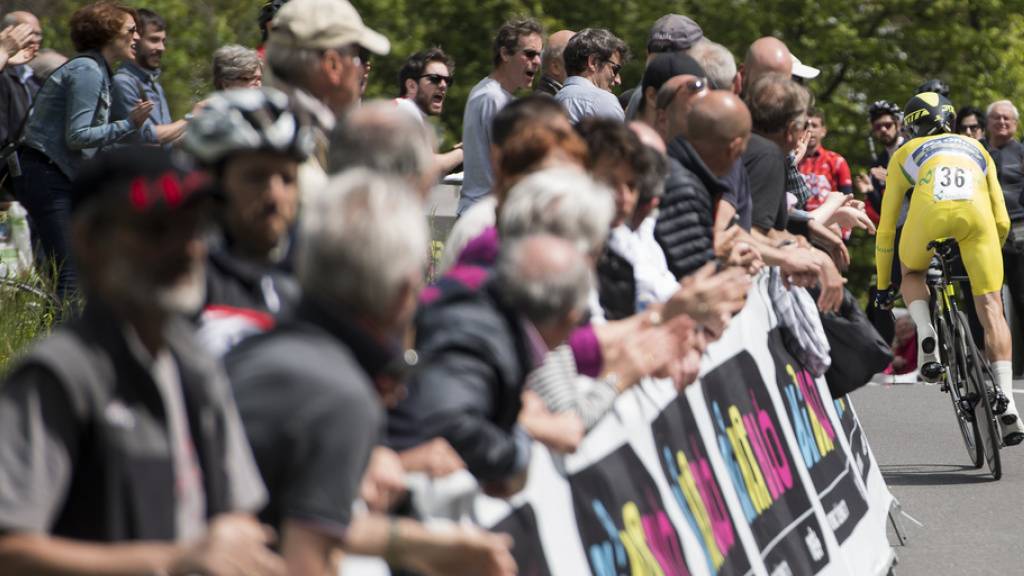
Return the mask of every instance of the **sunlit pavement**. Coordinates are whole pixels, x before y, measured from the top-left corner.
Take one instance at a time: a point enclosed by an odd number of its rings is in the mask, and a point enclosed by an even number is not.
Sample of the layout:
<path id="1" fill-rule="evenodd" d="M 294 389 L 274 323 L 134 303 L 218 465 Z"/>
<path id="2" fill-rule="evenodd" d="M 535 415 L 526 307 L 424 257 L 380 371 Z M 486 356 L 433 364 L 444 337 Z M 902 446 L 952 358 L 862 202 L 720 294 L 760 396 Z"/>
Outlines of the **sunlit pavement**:
<path id="1" fill-rule="evenodd" d="M 936 386 L 918 383 L 874 384 L 854 392 L 853 401 L 881 469 L 892 492 L 910 517 L 901 521 L 907 538 L 905 546 L 899 546 L 890 525 L 890 542 L 894 544 L 900 560 L 894 572 L 898 575 L 972 575 L 989 574 L 1005 576 L 1024 574 L 1024 463 L 1024 444 L 1002 450 L 1003 478 L 993 482 L 986 467 L 978 470 L 972 467 L 957 426 L 949 396 Z M 1024 380 L 1017 380 L 1014 387 L 1017 403 L 1024 406 Z"/>

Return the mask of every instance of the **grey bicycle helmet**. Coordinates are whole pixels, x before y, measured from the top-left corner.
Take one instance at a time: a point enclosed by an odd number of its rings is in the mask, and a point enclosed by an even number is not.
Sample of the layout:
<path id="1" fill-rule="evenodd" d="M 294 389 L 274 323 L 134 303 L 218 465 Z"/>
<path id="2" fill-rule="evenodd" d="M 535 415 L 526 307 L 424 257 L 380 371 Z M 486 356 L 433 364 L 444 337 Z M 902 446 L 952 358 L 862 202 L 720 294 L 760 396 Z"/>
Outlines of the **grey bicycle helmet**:
<path id="1" fill-rule="evenodd" d="M 258 89 L 238 89 L 219 92 L 210 97 L 202 111 L 189 123 L 182 145 L 202 163 L 208 166 L 216 166 L 232 155 L 240 152 L 267 151 L 283 153 L 302 161 L 309 157 L 315 147 L 311 121 L 307 114 L 300 112 L 291 106 L 289 97 L 285 93 L 271 87 L 262 87 Z"/>
<path id="2" fill-rule="evenodd" d="M 886 100 L 877 100 L 871 104 L 868 110 L 869 118 L 872 122 L 878 118 L 885 115 L 892 115 L 895 119 L 900 119 L 901 111 L 898 105 Z"/>

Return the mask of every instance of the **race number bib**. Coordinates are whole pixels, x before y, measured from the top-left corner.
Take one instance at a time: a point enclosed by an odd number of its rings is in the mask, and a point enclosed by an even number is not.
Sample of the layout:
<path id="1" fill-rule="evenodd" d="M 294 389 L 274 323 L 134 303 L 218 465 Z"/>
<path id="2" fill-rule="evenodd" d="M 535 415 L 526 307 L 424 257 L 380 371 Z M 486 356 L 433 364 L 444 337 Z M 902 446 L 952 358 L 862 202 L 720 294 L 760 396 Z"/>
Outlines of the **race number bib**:
<path id="1" fill-rule="evenodd" d="M 974 175 L 966 168 L 955 166 L 940 166 L 935 171 L 933 192 L 935 201 L 947 201 L 970 200 L 974 190 Z"/>

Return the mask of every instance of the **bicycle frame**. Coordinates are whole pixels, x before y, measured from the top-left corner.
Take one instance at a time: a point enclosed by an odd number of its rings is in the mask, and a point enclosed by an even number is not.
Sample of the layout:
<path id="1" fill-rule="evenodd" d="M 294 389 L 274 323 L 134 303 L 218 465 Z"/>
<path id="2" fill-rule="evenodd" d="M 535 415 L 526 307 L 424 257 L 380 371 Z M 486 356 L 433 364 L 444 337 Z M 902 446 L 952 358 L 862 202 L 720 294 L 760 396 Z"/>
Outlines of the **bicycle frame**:
<path id="1" fill-rule="evenodd" d="M 946 372 L 943 389 L 950 393 L 964 440 L 975 467 L 981 467 L 986 461 L 995 479 L 1001 478 L 1001 464 L 998 452 L 1002 442 L 995 419 L 996 406 L 1003 402 L 990 367 L 977 348 L 967 326 L 966 317 L 959 309 L 956 286 L 968 280 L 967 276 L 953 274 L 951 268 L 957 257 L 955 240 L 929 242 L 939 263 L 940 275 L 933 274 L 934 267 L 929 268 L 927 283 L 933 290 L 935 301 L 932 315 L 938 339 L 938 344 Z"/>

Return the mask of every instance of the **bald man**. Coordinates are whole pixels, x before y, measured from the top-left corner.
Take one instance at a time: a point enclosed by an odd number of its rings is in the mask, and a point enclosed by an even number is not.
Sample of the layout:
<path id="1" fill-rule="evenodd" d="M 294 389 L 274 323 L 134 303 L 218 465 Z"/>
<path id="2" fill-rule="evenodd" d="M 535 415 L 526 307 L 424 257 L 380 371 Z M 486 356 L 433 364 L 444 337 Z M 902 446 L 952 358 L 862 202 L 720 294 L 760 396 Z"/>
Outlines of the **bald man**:
<path id="1" fill-rule="evenodd" d="M 730 190 L 716 173 L 712 171 L 685 134 L 697 132 L 688 130 L 691 108 L 704 99 L 718 93 L 709 91 L 696 76 L 685 74 L 668 79 L 660 90 L 656 101 L 658 130 L 668 145 L 669 171 L 654 231 L 655 238 L 665 254 L 670 271 L 679 279 L 692 273 L 714 258 L 713 231 L 713 216 L 715 203 Z"/>
<path id="2" fill-rule="evenodd" d="M 0 23 L 0 29 L 12 26 L 24 25 L 31 30 L 27 46 L 10 59 L 0 75 L 0 145 L 15 137 L 15 133 L 20 129 L 34 97 L 43 84 L 34 74 L 29 64 L 39 50 L 43 36 L 39 21 L 33 14 L 23 11 L 15 11 L 5 15 Z"/>
<path id="3" fill-rule="evenodd" d="M 633 121 L 628 124 L 629 129 L 635 133 L 643 144 L 657 151 L 663 156 L 667 156 L 667 150 L 665 142 L 661 135 L 651 126 L 646 123 L 638 121 Z"/>
<path id="4" fill-rule="evenodd" d="M 667 144 L 684 133 L 687 114 L 692 100 L 704 96 L 708 90 L 706 83 L 696 76 L 691 74 L 682 74 L 673 77 L 666 81 L 658 91 L 655 102 L 655 128 Z"/>
<path id="5" fill-rule="evenodd" d="M 576 34 L 572 30 L 561 30 L 550 35 L 542 54 L 542 74 L 534 93 L 541 94 L 556 95 L 563 85 L 567 77 L 563 55 L 564 49 L 571 38 Z"/>
<path id="6" fill-rule="evenodd" d="M 751 133 L 751 116 L 745 104 L 731 92 L 721 91 L 712 91 L 704 97 L 694 101 L 688 114 L 686 137 L 710 171 L 719 178 L 725 176 L 744 152 Z"/>

